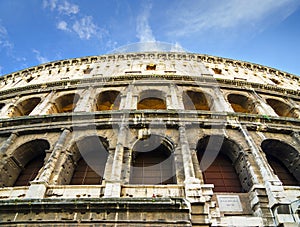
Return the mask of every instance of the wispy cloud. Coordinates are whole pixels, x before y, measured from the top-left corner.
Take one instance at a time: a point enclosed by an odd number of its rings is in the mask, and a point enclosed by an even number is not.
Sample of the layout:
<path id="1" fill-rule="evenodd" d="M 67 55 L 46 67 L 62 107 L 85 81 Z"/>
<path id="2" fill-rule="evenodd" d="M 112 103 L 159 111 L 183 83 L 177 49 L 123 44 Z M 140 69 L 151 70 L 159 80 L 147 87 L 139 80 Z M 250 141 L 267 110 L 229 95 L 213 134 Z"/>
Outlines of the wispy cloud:
<path id="1" fill-rule="evenodd" d="M 156 40 L 153 34 L 153 32 L 149 24 L 149 20 L 150 12 L 152 7 L 153 6 L 149 3 L 145 5 L 141 13 L 138 15 L 137 20 L 136 28 L 137 36 L 140 42 L 155 42 Z"/>
<path id="2" fill-rule="evenodd" d="M 62 4 L 58 5 L 58 11 L 63 14 L 69 15 L 73 14 L 77 14 L 79 11 L 79 6 L 74 4 L 69 3 L 68 1 L 64 1 Z"/>
<path id="3" fill-rule="evenodd" d="M 0 24 L 0 45 L 1 49 L 9 49 L 9 50 L 13 48 L 13 44 L 9 41 L 8 37 L 8 33 L 6 28 Z"/>
<path id="4" fill-rule="evenodd" d="M 51 11 L 56 10 L 60 13 L 63 14 L 67 15 L 76 14 L 79 12 L 79 6 L 71 3 L 66 0 L 62 1 L 56 0 L 43 0 L 43 8 L 49 8 Z"/>
<path id="5" fill-rule="evenodd" d="M 40 64 L 42 64 L 48 62 L 50 61 L 45 57 L 41 55 L 40 51 L 39 51 L 35 49 L 33 49 L 32 52 L 34 53 L 37 60 Z"/>
<path id="6" fill-rule="evenodd" d="M 43 0 L 43 8 L 50 8 L 50 10 L 54 10 L 56 8 L 57 4 L 57 0 Z"/>
<path id="7" fill-rule="evenodd" d="M 102 39 L 103 35 L 107 33 L 107 31 L 99 26 L 95 23 L 92 16 L 88 15 L 83 15 L 79 14 L 80 10 L 79 6 L 70 2 L 66 0 L 44 0 L 43 7 L 57 13 L 56 17 L 59 21 L 55 24 L 57 29 L 75 34 L 82 40 L 88 40 L 92 38 Z"/>
<path id="8" fill-rule="evenodd" d="M 90 16 L 86 16 L 76 21 L 75 22 L 72 27 L 73 31 L 76 32 L 81 39 L 85 39 L 87 40 L 91 38 L 93 36 L 101 38 L 101 37 L 98 36 L 102 36 L 100 30 L 100 28 L 93 22 L 93 18 Z"/>
<path id="9" fill-rule="evenodd" d="M 57 25 L 57 28 L 64 31 L 68 31 L 69 29 L 68 30 L 68 25 L 66 21 L 59 21 Z"/>
<path id="10" fill-rule="evenodd" d="M 26 58 L 25 57 L 21 57 L 16 54 L 14 48 L 14 43 L 10 40 L 8 32 L 6 28 L 1 24 L 0 25 L 0 52 L 2 57 L 4 57 L 4 55 L 6 55 L 5 57 L 15 62 L 18 62 L 19 65 L 20 61 L 22 65 L 26 62 Z M 0 75 L 2 74 L 3 66 L 0 66 Z"/>
<path id="11" fill-rule="evenodd" d="M 265 1 L 257 0 L 246 1 L 234 0 L 223 1 L 215 0 L 208 1 L 202 0 L 194 0 L 192 1 L 181 1 L 176 7 L 169 10 L 167 16 L 171 18 L 168 24 L 168 28 L 170 35 L 180 36 L 189 35 L 200 32 L 204 32 L 210 29 L 229 29 L 244 26 L 249 26 L 252 28 L 256 28 L 256 26 L 262 26 L 261 23 L 270 23 L 265 19 L 273 15 L 272 20 L 283 20 L 298 8 L 300 2 L 296 0 L 279 0 L 275 1 L 271 0 L 263 0 Z"/>

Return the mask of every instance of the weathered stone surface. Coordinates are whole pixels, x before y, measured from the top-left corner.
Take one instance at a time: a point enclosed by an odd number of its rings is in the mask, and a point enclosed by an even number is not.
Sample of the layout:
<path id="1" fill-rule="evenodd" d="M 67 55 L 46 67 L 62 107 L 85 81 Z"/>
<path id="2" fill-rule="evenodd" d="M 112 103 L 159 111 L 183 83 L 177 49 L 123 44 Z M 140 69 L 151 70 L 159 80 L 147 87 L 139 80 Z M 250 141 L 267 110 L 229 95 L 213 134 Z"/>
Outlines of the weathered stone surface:
<path id="1" fill-rule="evenodd" d="M 300 143 L 299 135 L 300 125 L 299 78 L 293 75 L 260 65 L 212 56 L 186 53 L 158 53 L 145 53 L 116 54 L 64 60 L 29 68 L 0 78 L 0 226 L 185 226 L 298 226 L 299 219 Z M 218 197 L 234 198 L 241 203 L 233 205 L 232 211 L 219 204 Z M 214 165 L 214 158 L 223 162 Z M 20 78 L 20 83 L 13 84 L 16 78 Z"/>

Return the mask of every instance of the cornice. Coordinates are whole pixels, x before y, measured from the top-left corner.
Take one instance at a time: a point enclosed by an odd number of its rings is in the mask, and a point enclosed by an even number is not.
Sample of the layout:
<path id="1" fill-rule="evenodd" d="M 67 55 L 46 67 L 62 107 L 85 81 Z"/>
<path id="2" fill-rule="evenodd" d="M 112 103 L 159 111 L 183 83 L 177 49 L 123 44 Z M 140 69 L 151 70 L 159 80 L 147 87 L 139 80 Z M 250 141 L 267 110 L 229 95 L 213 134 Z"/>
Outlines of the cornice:
<path id="1" fill-rule="evenodd" d="M 142 52 L 140 53 L 131 53 L 111 54 L 95 56 L 90 56 L 79 58 L 73 58 L 60 60 L 38 65 L 31 67 L 5 75 L 0 77 L 0 81 L 6 80 L 11 78 L 22 77 L 26 76 L 32 73 L 37 73 L 45 70 L 49 70 L 62 67 L 63 66 L 71 66 L 88 64 L 106 62 L 113 62 L 119 60 L 125 60 L 129 61 L 136 60 L 154 59 L 163 60 L 175 60 L 204 62 L 208 63 L 219 64 L 223 64 L 229 66 L 238 67 L 246 69 L 253 71 L 268 73 L 275 76 L 282 76 L 288 79 L 295 79 L 299 80 L 299 76 L 289 73 L 270 67 L 254 63 L 244 61 L 221 57 L 203 54 L 188 53 L 168 52 Z"/>

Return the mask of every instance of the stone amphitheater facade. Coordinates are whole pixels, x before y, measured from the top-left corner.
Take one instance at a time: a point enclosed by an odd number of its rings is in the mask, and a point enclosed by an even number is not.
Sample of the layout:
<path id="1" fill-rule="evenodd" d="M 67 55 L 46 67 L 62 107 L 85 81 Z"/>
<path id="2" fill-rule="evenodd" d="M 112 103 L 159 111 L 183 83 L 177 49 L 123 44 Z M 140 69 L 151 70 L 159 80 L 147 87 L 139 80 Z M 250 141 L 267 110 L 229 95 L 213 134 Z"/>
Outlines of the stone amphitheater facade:
<path id="1" fill-rule="evenodd" d="M 201 54 L 166 52 L 146 52 L 142 53 L 122 53 L 63 60 L 39 65 L 0 77 L 0 172 L 0 222 L 3 226 L 299 226 L 300 192 L 300 77 L 272 68 L 252 63 Z"/>

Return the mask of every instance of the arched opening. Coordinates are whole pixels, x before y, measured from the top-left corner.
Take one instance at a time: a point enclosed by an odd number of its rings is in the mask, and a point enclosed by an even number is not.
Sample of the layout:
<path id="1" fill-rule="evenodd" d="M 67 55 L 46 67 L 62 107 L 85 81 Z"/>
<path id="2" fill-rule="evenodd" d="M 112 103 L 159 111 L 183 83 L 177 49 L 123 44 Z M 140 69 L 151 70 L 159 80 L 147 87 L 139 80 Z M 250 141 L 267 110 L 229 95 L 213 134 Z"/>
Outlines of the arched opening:
<path id="1" fill-rule="evenodd" d="M 97 185 L 102 184 L 104 173 L 108 155 L 108 142 L 104 138 L 96 136 L 91 136 L 83 139 L 77 142 L 72 146 L 71 150 L 75 153 L 77 158 L 75 168 L 73 169 L 73 173 L 69 183 L 72 185 Z"/>
<path id="2" fill-rule="evenodd" d="M 55 103 L 52 109 L 51 108 L 51 113 L 66 113 L 71 112 L 74 110 L 79 99 L 79 95 L 73 93 L 71 94 L 64 95 L 60 97 L 55 100 Z"/>
<path id="3" fill-rule="evenodd" d="M 207 95 L 202 92 L 188 91 L 183 93 L 183 103 L 186 110 L 210 110 L 210 108 L 207 99 L 208 95 Z"/>
<path id="4" fill-rule="evenodd" d="M 165 96 L 161 91 L 155 90 L 149 90 L 142 92 L 140 95 L 139 101 L 137 105 L 137 109 L 139 110 L 148 109 L 152 109 L 156 110 L 160 109 L 164 109 L 168 108 L 166 106 Z"/>
<path id="5" fill-rule="evenodd" d="M 239 150 L 238 146 L 234 142 L 220 136 L 207 136 L 198 141 L 197 148 L 197 156 L 203 176 L 204 182 L 207 184 L 214 184 L 214 191 L 217 192 L 237 192 L 235 193 L 243 192 L 243 188 L 237 172 L 236 168 L 240 168 L 233 165 L 234 160 L 238 158 Z M 247 174 L 247 170 L 244 170 L 244 174 Z M 242 165 L 243 159 L 240 164 Z M 245 181 L 244 184 L 248 184 Z M 249 178 L 248 176 L 244 178 Z"/>
<path id="6" fill-rule="evenodd" d="M 14 151 L 4 167 L 4 174 L 2 171 L 1 176 L 5 175 L 2 180 L 5 186 L 26 186 L 30 184 L 30 181 L 34 180 L 37 176 L 39 171 L 43 165 L 46 154 L 46 150 L 49 150 L 50 146 L 48 141 L 41 139 L 38 139 L 27 142 L 20 146 Z"/>
<path id="7" fill-rule="evenodd" d="M 296 149 L 289 145 L 285 143 L 278 140 L 271 139 L 267 139 L 262 142 L 261 147 L 263 151 L 266 155 L 267 160 L 274 172 L 285 186 L 300 186 L 300 162 L 299 153 Z"/>
<path id="8" fill-rule="evenodd" d="M 97 99 L 96 108 L 97 111 L 114 110 L 118 110 L 120 105 L 120 100 L 121 100 L 119 91 L 105 91 L 100 93 Z"/>
<path id="9" fill-rule="evenodd" d="M 229 94 L 228 96 L 228 100 L 232 107 L 235 112 L 246 113 L 251 113 L 256 114 L 257 112 L 255 108 L 255 105 L 253 101 L 249 98 L 243 95 L 235 94 Z"/>
<path id="10" fill-rule="evenodd" d="M 287 117 L 296 117 L 289 111 L 291 111 L 291 107 L 287 104 L 281 101 L 274 99 L 267 99 L 266 102 L 271 106 L 278 116 Z"/>
<path id="11" fill-rule="evenodd" d="M 30 181 L 34 180 L 38 173 L 40 169 L 43 165 L 45 156 L 45 153 L 42 154 L 34 158 L 27 163 L 23 170 L 18 177 L 14 185 L 15 186 L 28 186 L 30 183 Z"/>
<path id="12" fill-rule="evenodd" d="M 145 109 L 166 109 L 166 104 L 163 99 L 157 98 L 146 98 L 142 100 L 138 103 L 137 108 L 138 110 Z"/>
<path id="13" fill-rule="evenodd" d="M 213 68 L 214 73 L 217 74 L 222 74 L 222 70 L 218 68 Z"/>
<path id="14" fill-rule="evenodd" d="M 176 174 L 174 169 L 174 165 L 173 146 L 170 142 L 163 138 L 159 136 L 155 135 L 151 135 L 149 138 L 142 140 L 137 141 L 133 148 L 133 152 L 131 164 L 130 180 L 129 184 L 152 185 L 157 185 L 176 184 Z"/>
<path id="15" fill-rule="evenodd" d="M 12 110 L 9 115 L 12 117 L 25 116 L 30 114 L 36 106 L 40 103 L 41 99 L 42 98 L 37 97 L 33 97 L 25 100 L 17 104 Z"/>

